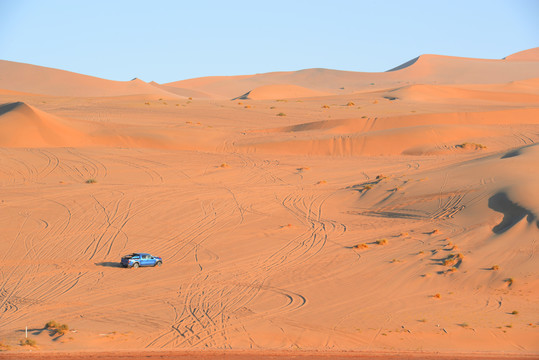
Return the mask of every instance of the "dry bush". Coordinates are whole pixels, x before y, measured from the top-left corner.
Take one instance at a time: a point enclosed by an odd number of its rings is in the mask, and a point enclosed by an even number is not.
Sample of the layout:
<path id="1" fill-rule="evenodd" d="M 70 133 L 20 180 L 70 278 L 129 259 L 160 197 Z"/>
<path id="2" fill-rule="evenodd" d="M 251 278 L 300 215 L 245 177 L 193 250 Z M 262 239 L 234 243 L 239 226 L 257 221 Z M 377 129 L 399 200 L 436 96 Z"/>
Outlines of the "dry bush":
<path id="1" fill-rule="evenodd" d="M 378 245 L 386 245 L 388 243 L 387 239 L 383 238 L 383 239 L 376 240 L 375 244 L 376 243 Z"/>
<path id="2" fill-rule="evenodd" d="M 431 296 L 436 299 L 441 299 L 441 294 L 439 293 L 437 293 Z"/>
<path id="3" fill-rule="evenodd" d="M 464 256 L 460 253 L 456 254 L 451 254 L 443 260 L 443 265 L 446 266 L 454 266 L 462 262 L 463 257 Z"/>
<path id="4" fill-rule="evenodd" d="M 499 266 L 498 265 L 494 265 L 489 269 L 495 271 L 499 270 Z"/>
<path id="5" fill-rule="evenodd" d="M 476 143 L 466 143 L 468 142 L 460 144 L 454 146 L 457 148 L 459 148 L 467 150 L 479 150 L 488 148 L 485 145 Z"/>
<path id="6" fill-rule="evenodd" d="M 346 106 L 354 106 L 355 104 L 355 103 L 351 101 L 347 103 Z"/>
<path id="7" fill-rule="evenodd" d="M 510 313 L 513 315 L 517 315 L 520 313 L 516 310 L 514 310 Z"/>
<path id="8" fill-rule="evenodd" d="M 276 115 L 278 116 L 286 116 L 286 114 L 282 112 L 281 112 Z"/>
<path id="9" fill-rule="evenodd" d="M 93 184 L 97 183 L 97 180 L 93 178 L 89 178 L 91 179 L 87 179 L 86 182 L 88 184 Z"/>
<path id="10" fill-rule="evenodd" d="M 322 105 L 322 109 L 323 108 L 329 109 L 331 107 L 328 105 Z"/>
<path id="11" fill-rule="evenodd" d="M 514 281 L 514 279 L 512 278 L 506 278 L 508 279 L 504 279 L 504 280 L 507 284 L 509 287 L 513 285 Z"/>
<path id="12" fill-rule="evenodd" d="M 353 247 L 353 248 L 358 249 L 367 249 L 368 247 L 368 245 L 364 243 L 359 243 L 361 244 L 358 244 L 354 246 Z"/>
<path id="13" fill-rule="evenodd" d="M 219 166 L 222 168 L 229 168 L 230 167 L 229 164 L 225 163 L 223 163 Z"/>
<path id="14" fill-rule="evenodd" d="M 67 324 L 61 324 L 63 325 L 59 325 L 56 329 L 56 334 L 61 335 L 65 335 L 69 330 L 69 328 Z"/>
<path id="15" fill-rule="evenodd" d="M 24 346 L 37 347 L 37 344 L 35 340 L 28 338 L 24 339 L 19 339 L 21 340 L 19 342 L 21 346 Z"/>
<path id="16" fill-rule="evenodd" d="M 245 105 L 244 108 L 251 108 L 251 106 L 249 105 Z"/>
<path id="17" fill-rule="evenodd" d="M 318 185 L 327 184 L 327 181 L 326 180 L 322 180 L 317 182 Z"/>

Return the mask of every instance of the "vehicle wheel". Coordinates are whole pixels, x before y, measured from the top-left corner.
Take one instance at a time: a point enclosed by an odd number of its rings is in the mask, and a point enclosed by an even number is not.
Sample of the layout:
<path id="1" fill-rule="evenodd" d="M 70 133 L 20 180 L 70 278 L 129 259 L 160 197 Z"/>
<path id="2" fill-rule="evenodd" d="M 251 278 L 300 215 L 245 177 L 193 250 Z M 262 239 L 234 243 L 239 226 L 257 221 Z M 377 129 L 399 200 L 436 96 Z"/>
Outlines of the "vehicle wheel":
<path id="1" fill-rule="evenodd" d="M 162 264 L 162 262 L 161 261 L 157 261 L 155 265 L 156 266 L 160 267 Z"/>
<path id="2" fill-rule="evenodd" d="M 139 263 L 135 263 L 131 266 L 134 268 L 138 268 L 139 267 Z"/>

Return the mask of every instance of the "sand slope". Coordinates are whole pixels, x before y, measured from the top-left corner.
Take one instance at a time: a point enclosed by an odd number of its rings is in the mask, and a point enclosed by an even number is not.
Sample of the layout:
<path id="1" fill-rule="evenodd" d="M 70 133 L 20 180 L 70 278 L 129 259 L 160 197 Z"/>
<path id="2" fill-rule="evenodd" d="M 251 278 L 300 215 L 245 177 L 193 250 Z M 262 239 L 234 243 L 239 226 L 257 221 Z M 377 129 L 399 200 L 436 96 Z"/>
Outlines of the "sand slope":
<path id="1" fill-rule="evenodd" d="M 84 133 L 71 127 L 59 118 L 41 111 L 33 107 L 21 102 L 17 102 L 0 105 L 0 146 L 7 147 L 45 147 L 87 145 Z"/>
<path id="2" fill-rule="evenodd" d="M 164 91 L 146 83 L 138 78 L 131 81 L 113 81 L 66 71 L 10 61 L 0 60 L 0 88 L 17 91 L 50 95 L 59 96 L 114 96 L 136 94 L 156 94 L 170 96 L 174 96 L 174 94 Z"/>
<path id="3" fill-rule="evenodd" d="M 261 100 L 274 99 L 272 100 L 281 99 L 295 98 L 318 97 L 331 95 L 333 94 L 314 90 L 295 85 L 279 84 L 274 85 L 267 85 L 258 87 L 237 98 L 238 99 L 246 99 Z"/>

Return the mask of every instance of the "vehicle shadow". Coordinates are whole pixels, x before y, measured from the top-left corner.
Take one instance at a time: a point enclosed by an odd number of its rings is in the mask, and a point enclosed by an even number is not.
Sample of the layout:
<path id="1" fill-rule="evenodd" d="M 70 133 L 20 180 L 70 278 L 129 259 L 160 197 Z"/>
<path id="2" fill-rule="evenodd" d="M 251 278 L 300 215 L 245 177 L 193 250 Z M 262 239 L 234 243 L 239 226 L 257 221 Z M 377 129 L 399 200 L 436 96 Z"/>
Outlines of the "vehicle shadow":
<path id="1" fill-rule="evenodd" d="M 118 262 L 97 262 L 99 263 L 95 263 L 95 265 L 100 266 L 107 267 L 120 268 L 124 267 Z"/>

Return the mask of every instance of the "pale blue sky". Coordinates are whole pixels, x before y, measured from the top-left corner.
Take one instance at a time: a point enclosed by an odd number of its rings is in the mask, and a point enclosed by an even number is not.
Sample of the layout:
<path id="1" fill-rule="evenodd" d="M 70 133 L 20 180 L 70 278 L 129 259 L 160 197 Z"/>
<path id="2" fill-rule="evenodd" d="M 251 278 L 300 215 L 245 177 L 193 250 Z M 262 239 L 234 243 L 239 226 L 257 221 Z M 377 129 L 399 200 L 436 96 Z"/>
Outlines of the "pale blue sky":
<path id="1" fill-rule="evenodd" d="M 0 59 L 52 67 L 115 80 L 129 80 L 134 77 L 161 83 L 202 76 L 250 74 L 274 71 L 297 70 L 316 67 L 356 71 L 384 71 L 424 53 L 483 58 L 500 58 L 518 51 L 539 46 L 539 0 L 389 0 L 351 1 L 331 0 L 216 1 L 202 0 L 180 1 L 130 1 L 22 0 L 0 0 Z"/>

